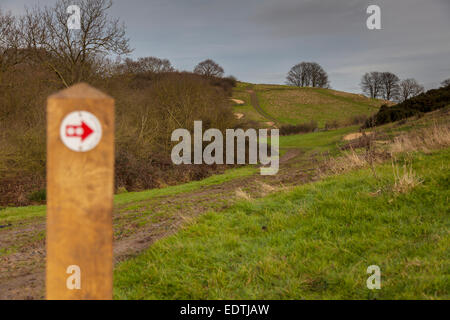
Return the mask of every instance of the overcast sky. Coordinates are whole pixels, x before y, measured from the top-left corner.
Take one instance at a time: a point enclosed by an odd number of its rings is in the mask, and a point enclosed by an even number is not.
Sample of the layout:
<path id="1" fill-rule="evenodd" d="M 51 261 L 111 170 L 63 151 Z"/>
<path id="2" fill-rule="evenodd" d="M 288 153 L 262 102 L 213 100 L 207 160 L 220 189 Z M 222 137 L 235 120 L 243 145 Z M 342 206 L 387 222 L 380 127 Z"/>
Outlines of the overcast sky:
<path id="1" fill-rule="evenodd" d="M 428 88 L 437 87 L 442 80 L 450 77 L 450 0 L 146 0 L 115 0 L 110 15 L 123 19 L 134 50 L 132 57 L 153 56 L 170 59 L 174 66 L 181 70 L 192 70 L 197 63 L 211 57 L 224 67 L 226 73 L 236 76 L 239 80 L 257 83 L 284 83 L 286 74 L 293 65 L 302 61 L 314 61 L 319 63 L 328 71 L 333 89 L 360 93 L 359 83 L 362 75 L 369 71 L 392 71 L 402 78 L 414 77 Z M 0 0 L 0 8 L 18 14 L 23 13 L 24 6 L 51 5 L 56 0 Z M 366 10 L 370 4 L 380 5 L 382 12 L 382 30 L 368 30 L 366 26 L 367 15 Z"/>

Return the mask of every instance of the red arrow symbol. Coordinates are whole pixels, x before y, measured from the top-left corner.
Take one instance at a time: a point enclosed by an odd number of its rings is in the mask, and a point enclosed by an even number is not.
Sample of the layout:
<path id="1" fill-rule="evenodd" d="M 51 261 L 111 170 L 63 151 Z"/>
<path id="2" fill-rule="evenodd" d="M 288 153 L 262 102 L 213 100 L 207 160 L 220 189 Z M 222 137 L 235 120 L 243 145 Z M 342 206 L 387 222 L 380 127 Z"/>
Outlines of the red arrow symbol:
<path id="1" fill-rule="evenodd" d="M 82 121 L 81 125 L 67 125 L 66 128 L 66 136 L 69 137 L 76 137 L 81 138 L 82 142 L 90 136 L 94 131 L 83 121 Z"/>

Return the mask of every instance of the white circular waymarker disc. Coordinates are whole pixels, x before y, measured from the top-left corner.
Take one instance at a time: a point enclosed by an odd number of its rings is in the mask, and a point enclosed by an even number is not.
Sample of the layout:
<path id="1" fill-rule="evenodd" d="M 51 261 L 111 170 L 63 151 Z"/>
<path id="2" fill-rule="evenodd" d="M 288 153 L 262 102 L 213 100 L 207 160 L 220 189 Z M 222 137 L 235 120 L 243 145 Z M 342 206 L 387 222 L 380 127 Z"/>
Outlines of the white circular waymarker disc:
<path id="1" fill-rule="evenodd" d="M 74 111 L 66 116 L 62 122 L 60 128 L 60 137 L 65 146 L 76 152 L 87 152 L 95 148 L 102 138 L 102 127 L 97 117 L 92 113 L 85 111 Z"/>

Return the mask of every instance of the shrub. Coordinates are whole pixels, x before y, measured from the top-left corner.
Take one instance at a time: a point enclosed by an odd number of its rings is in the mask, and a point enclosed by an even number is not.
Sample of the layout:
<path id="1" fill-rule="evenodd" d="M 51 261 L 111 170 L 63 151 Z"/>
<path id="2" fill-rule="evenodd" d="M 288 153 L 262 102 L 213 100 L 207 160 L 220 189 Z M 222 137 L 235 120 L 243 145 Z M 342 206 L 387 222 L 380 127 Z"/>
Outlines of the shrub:
<path id="1" fill-rule="evenodd" d="M 46 201 L 46 189 L 43 189 L 32 192 L 28 197 L 28 199 L 32 202 L 34 202 L 41 203 Z"/>
<path id="2" fill-rule="evenodd" d="M 172 131 L 178 128 L 193 129 L 194 120 L 203 120 L 204 131 L 212 127 L 223 131 L 235 127 L 236 123 L 228 97 L 231 93 L 235 80 L 231 78 L 219 79 L 209 79 L 189 73 L 170 72 L 157 74 L 146 73 L 117 75 L 92 79 L 91 84 L 116 99 L 116 190 L 123 188 L 130 191 L 137 191 L 200 179 L 224 170 L 217 166 L 174 166 L 171 161 L 170 154 L 173 144 L 170 140 Z M 0 174 L 0 205 L 28 205 L 33 202 L 45 201 L 44 193 L 46 160 L 45 115 L 45 102 L 48 95 L 63 88 L 56 86 L 52 75 L 36 66 L 25 63 L 9 73 L 3 73 L 0 84 Z"/>
<path id="3" fill-rule="evenodd" d="M 382 106 L 377 114 L 367 120 L 364 125 L 365 128 L 382 125 L 387 123 L 394 122 L 414 116 L 419 116 L 422 114 L 440 109 L 450 105 L 450 84 L 449 86 L 438 89 L 431 90 L 418 96 L 412 98 L 405 101 L 404 102 L 392 107 L 385 105 Z"/>
<path id="4" fill-rule="evenodd" d="M 361 125 L 365 123 L 367 121 L 368 117 L 367 115 L 356 115 L 352 117 L 351 117 L 349 121 L 349 125 Z"/>
<path id="5" fill-rule="evenodd" d="M 339 128 L 342 125 L 336 120 L 330 120 L 325 123 L 325 130 L 330 130 Z"/>
<path id="6" fill-rule="evenodd" d="M 318 127 L 318 126 L 316 121 L 310 121 L 312 122 L 302 124 L 294 125 L 286 125 L 281 127 L 280 130 L 280 135 L 284 136 L 302 133 L 307 133 L 315 131 Z"/>

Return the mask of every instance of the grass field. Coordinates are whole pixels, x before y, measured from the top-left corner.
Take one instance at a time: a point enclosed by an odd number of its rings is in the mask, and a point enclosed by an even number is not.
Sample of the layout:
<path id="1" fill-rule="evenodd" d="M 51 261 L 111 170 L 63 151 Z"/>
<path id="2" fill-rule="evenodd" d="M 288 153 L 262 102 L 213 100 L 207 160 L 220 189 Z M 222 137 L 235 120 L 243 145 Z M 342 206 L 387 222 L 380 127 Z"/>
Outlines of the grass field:
<path id="1" fill-rule="evenodd" d="M 179 194 L 197 190 L 201 188 L 221 184 L 231 180 L 246 177 L 254 174 L 257 172 L 257 168 L 251 167 L 243 167 L 241 168 L 231 169 L 220 175 L 215 175 L 200 181 L 195 181 L 185 184 L 158 189 L 153 189 L 142 192 L 132 192 L 115 195 L 114 200 L 114 205 L 124 205 L 163 196 L 175 196 Z M 30 206 L 26 207 L 13 207 L 0 210 L 0 225 L 25 220 L 44 217 L 46 213 L 46 206 Z"/>
<path id="2" fill-rule="evenodd" d="M 301 186 L 290 192 L 273 195 L 260 200 L 244 201 L 223 212 L 209 212 L 177 234 L 157 243 L 141 256 L 122 263 L 115 272 L 115 299 L 374 299 L 448 299 L 450 286 L 449 241 L 449 175 L 450 149 L 427 155 L 418 153 L 414 155 L 413 168 L 423 181 L 420 185 L 404 194 L 392 193 L 394 180 L 391 164 L 377 166 L 378 180 L 367 169 L 329 178 L 319 182 Z M 382 273 L 382 290 L 371 291 L 366 288 L 366 268 L 371 265 L 379 265 Z"/>
<path id="3" fill-rule="evenodd" d="M 313 88 L 298 88 L 290 86 L 276 85 L 252 85 L 240 83 L 234 91 L 234 98 L 242 100 L 246 102 L 245 106 L 241 107 L 235 107 L 235 111 L 246 115 L 247 119 L 263 122 L 271 121 L 252 109 L 248 91 L 249 87 L 257 93 L 260 106 L 264 112 L 277 119 L 279 124 L 283 125 L 288 124 L 299 124 L 309 122 L 313 120 L 318 122 L 319 127 L 324 127 L 327 121 L 349 121 L 353 116 L 370 115 L 376 113 L 380 106 L 386 102 L 379 100 L 366 98 L 360 95 L 342 92 L 329 89 Z"/>
<path id="4" fill-rule="evenodd" d="M 115 258 L 120 262 L 115 269 L 115 299 L 407 299 L 448 299 L 450 290 L 449 209 L 449 112 L 448 108 L 432 113 L 376 128 L 379 148 L 387 148 L 397 134 L 411 134 L 410 142 L 448 148 L 438 151 L 429 147 L 413 149 L 427 153 L 400 154 L 398 167 L 401 173 L 404 159 L 412 159 L 415 187 L 400 192 L 390 160 L 376 167 L 376 177 L 369 168 L 351 172 L 352 164 L 343 171 L 334 171 L 333 161 L 352 161 L 340 147 L 347 143 L 342 137 L 359 131 L 358 125 L 333 130 L 280 137 L 281 165 L 279 175 L 272 177 L 260 177 L 258 167 L 248 166 L 232 169 L 200 181 L 141 192 L 115 195 L 113 220 L 115 244 Z M 0 299 L 3 288 L 8 288 L 10 279 L 34 292 L 23 293 L 37 299 L 43 298 L 45 255 L 45 206 L 0 209 Z M 371 291 L 366 288 L 367 266 L 379 265 L 382 273 L 382 290 Z M 266 86 L 256 85 L 252 89 L 264 90 Z M 30 283 L 30 274 L 39 276 Z M 333 172 L 342 172 L 337 176 L 328 176 Z M 363 158 L 365 150 L 357 148 Z"/>
<path id="5" fill-rule="evenodd" d="M 327 151 L 331 152 L 336 150 L 338 145 L 342 142 L 342 138 L 347 134 L 358 131 L 358 126 L 351 126 L 335 130 L 320 132 L 303 134 L 286 136 L 280 136 L 280 148 L 299 148 L 304 151 L 309 152 L 322 152 Z"/>
<path id="6" fill-rule="evenodd" d="M 247 166 L 228 170 L 223 174 L 219 175 L 215 175 L 200 181 L 195 181 L 185 184 L 158 189 L 153 189 L 142 192 L 131 192 L 115 195 L 114 201 L 115 205 L 124 205 L 163 196 L 174 196 L 178 194 L 188 192 L 215 185 L 218 185 L 234 179 L 243 178 L 258 173 L 258 169 L 255 167 Z M 300 149 L 306 152 L 334 151 L 345 134 L 356 131 L 358 127 L 354 126 L 331 131 L 280 137 L 280 147 L 282 155 L 288 149 Z M 46 213 L 46 205 L 41 206 L 11 207 L 0 210 L 0 225 L 25 220 L 44 217 Z"/>

